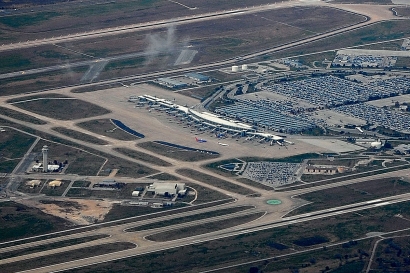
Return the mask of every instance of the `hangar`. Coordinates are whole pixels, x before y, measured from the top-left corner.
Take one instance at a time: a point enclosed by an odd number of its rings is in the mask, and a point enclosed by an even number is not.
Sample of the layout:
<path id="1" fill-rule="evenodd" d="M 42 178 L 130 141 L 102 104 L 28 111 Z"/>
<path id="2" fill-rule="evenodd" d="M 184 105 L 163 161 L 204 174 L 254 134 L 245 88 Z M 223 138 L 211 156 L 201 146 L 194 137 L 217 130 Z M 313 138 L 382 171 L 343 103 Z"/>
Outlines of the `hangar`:
<path id="1" fill-rule="evenodd" d="M 154 183 L 148 186 L 147 188 L 147 192 L 153 192 L 157 195 L 166 196 L 174 196 L 178 195 L 182 196 L 186 194 L 186 187 L 185 183 L 170 183 L 168 182 L 164 183 L 158 182 L 154 182 Z"/>

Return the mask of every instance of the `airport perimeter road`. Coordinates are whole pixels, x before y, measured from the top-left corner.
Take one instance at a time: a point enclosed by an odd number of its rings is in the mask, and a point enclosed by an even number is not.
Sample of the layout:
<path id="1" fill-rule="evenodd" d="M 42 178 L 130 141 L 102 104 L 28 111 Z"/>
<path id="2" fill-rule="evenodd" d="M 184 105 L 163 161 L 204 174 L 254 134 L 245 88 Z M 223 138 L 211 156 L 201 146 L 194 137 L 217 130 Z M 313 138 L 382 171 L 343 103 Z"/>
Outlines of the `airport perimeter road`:
<path id="1" fill-rule="evenodd" d="M 403 195 L 377 199 L 377 200 L 370 201 L 319 211 L 312 213 L 295 216 L 283 219 L 273 223 L 261 225 L 256 221 L 232 228 L 191 237 L 165 242 L 157 242 L 152 245 L 143 246 L 128 250 L 88 258 L 35 269 L 24 271 L 25 272 L 57 272 L 73 268 L 102 263 L 106 262 L 134 256 L 146 254 L 163 250 L 171 249 L 179 247 L 203 242 L 210 241 L 253 232 L 304 222 L 354 212 L 388 205 L 403 202 L 410 200 L 410 194 L 403 194 Z"/>

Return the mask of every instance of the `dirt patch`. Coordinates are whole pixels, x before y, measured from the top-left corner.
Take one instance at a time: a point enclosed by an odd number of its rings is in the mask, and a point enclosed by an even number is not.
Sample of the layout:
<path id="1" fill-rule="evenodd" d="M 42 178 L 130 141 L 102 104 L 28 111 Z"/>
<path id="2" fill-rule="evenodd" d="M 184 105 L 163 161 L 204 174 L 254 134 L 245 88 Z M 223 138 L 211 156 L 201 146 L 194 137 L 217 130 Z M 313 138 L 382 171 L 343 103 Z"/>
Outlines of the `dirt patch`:
<path id="1" fill-rule="evenodd" d="M 53 201 L 48 199 L 40 201 L 32 200 L 21 200 L 20 203 L 29 206 L 38 208 L 45 213 L 66 219 L 78 225 L 88 225 L 96 222 L 97 221 L 102 221 L 113 205 L 113 202 L 102 200 L 73 200 L 68 198 L 66 199 L 60 199 L 57 201 Z"/>

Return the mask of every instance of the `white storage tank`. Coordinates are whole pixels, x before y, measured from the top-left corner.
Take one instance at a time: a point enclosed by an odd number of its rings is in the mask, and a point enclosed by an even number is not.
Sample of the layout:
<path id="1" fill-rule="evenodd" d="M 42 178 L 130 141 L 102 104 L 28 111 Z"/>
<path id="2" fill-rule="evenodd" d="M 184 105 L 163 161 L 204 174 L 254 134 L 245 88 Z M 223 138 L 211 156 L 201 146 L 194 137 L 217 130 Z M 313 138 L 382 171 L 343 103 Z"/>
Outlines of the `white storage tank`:
<path id="1" fill-rule="evenodd" d="M 247 64 L 243 64 L 241 68 L 242 68 L 243 71 L 248 69 L 248 65 Z"/>
<path id="2" fill-rule="evenodd" d="M 239 67 L 235 65 L 236 66 L 232 66 L 232 72 L 238 72 L 239 71 Z"/>

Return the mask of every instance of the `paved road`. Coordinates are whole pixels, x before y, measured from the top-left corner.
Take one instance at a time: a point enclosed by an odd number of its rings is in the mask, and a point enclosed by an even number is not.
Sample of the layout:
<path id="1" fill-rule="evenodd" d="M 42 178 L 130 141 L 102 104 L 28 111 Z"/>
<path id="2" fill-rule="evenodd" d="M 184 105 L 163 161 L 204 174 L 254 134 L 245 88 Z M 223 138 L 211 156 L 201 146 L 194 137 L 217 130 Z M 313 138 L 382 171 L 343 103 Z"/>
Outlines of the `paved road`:
<path id="1" fill-rule="evenodd" d="M 338 208 L 334 208 L 313 213 L 301 215 L 272 222 L 260 225 L 259 222 L 252 222 L 247 224 L 232 228 L 196 236 L 193 238 L 190 237 L 166 242 L 157 242 L 153 244 L 142 245 L 134 249 L 127 250 L 70 262 L 29 270 L 23 272 L 56 272 L 72 268 L 85 266 L 87 265 L 101 263 L 123 258 L 151 253 L 161 250 L 170 249 L 202 242 L 210 241 L 243 234 L 284 226 L 291 224 L 295 224 L 307 221 L 315 220 L 324 218 L 363 210 L 407 201 L 410 200 L 410 194 L 407 194 L 395 197 L 382 198 L 378 200 L 364 202 L 359 204 L 354 204 Z"/>

